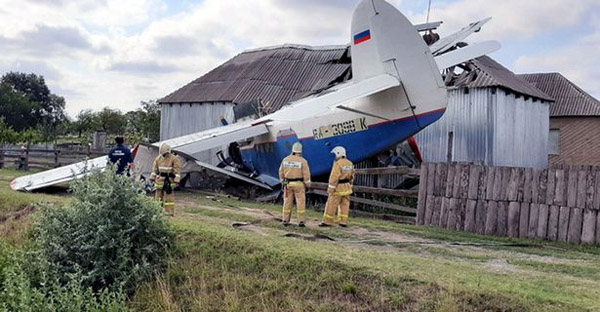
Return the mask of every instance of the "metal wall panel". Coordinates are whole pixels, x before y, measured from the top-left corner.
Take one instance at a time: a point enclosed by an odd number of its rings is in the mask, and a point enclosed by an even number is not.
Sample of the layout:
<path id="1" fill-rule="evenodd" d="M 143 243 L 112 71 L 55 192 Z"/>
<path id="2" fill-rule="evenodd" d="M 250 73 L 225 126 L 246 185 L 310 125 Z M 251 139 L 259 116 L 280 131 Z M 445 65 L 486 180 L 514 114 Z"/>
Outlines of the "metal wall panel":
<path id="1" fill-rule="evenodd" d="M 163 104 L 161 107 L 161 124 L 160 133 L 161 141 L 217 127 L 222 125 L 219 116 L 223 115 L 229 123 L 233 122 L 233 104 L 230 102 L 209 102 L 211 103 L 175 104 Z M 218 164 L 219 161 L 215 154 L 223 148 L 216 148 L 199 154 L 198 160 L 214 165 Z"/>
<path id="2" fill-rule="evenodd" d="M 496 88 L 476 88 L 467 90 L 463 88 L 449 91 L 449 102 L 446 112 L 442 118 L 416 135 L 425 162 L 446 162 L 448 153 L 448 141 L 449 133 L 453 132 L 452 152 L 452 161 L 467 162 L 498 166 L 514 166 L 540 168 L 547 167 L 548 155 L 549 108 L 547 103 L 506 92 Z"/>

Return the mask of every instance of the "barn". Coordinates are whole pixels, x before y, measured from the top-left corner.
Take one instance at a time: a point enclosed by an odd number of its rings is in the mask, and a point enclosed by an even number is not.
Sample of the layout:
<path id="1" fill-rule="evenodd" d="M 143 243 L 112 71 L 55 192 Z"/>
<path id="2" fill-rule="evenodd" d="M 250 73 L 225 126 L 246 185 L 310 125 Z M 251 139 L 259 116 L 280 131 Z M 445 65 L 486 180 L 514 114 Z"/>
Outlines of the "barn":
<path id="1" fill-rule="evenodd" d="M 450 100 L 446 114 L 441 120 L 422 131 L 417 137 L 425 161 L 455 161 L 478 162 L 487 164 L 532 167 L 543 167 L 547 166 L 548 122 L 549 104 L 552 98 L 518 77 L 490 58 L 482 57 L 445 73 L 447 85 L 451 86 Z M 323 90 L 337 83 L 351 79 L 351 56 L 349 46 L 330 46 L 316 47 L 300 45 L 284 45 L 244 51 L 206 74 L 160 100 L 162 106 L 161 127 L 161 139 L 166 139 L 220 126 L 220 115 L 230 123 L 253 114 L 259 116 L 276 111 L 289 102 Z M 207 151 L 203 162 L 218 163 L 217 150 Z"/>
<path id="2" fill-rule="evenodd" d="M 492 166 L 503 166 L 545 168 L 548 164 L 548 139 L 549 107 L 553 99 L 489 57 L 483 56 L 459 67 L 460 73 L 446 72 L 446 84 L 449 88 L 449 102 L 447 110 L 442 118 L 416 135 L 417 140 L 422 151 L 424 160 L 428 162 L 439 162 L 452 161 L 476 163 Z"/>

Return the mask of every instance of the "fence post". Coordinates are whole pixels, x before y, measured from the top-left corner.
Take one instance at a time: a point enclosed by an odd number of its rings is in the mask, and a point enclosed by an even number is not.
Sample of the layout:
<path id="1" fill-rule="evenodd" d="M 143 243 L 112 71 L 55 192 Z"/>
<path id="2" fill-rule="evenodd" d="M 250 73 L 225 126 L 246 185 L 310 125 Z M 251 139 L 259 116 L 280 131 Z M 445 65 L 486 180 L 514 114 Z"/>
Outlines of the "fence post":
<path id="1" fill-rule="evenodd" d="M 60 150 L 56 150 L 55 148 L 54 153 L 54 167 L 56 168 L 60 166 L 59 159 Z"/>
<path id="2" fill-rule="evenodd" d="M 4 153 L 5 153 L 4 149 L 0 149 L 0 169 L 4 168 Z"/>

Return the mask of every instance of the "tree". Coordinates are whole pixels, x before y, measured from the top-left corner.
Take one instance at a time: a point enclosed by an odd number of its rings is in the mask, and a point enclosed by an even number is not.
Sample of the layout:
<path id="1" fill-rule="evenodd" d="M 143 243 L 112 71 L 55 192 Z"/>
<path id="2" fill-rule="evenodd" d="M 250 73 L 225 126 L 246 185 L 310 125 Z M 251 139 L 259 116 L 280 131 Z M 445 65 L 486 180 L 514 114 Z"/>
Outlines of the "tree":
<path id="1" fill-rule="evenodd" d="M 39 131 L 35 129 L 31 128 L 29 128 L 19 133 L 18 137 L 20 142 L 25 143 L 26 143 L 28 147 L 29 145 L 39 143 L 43 141 L 43 134 Z"/>
<path id="2" fill-rule="evenodd" d="M 13 144 L 17 142 L 19 137 L 18 133 L 11 127 L 4 122 L 4 118 L 0 117 L 0 145 L 9 144 Z"/>
<path id="3" fill-rule="evenodd" d="M 83 133 L 88 133 L 94 130 L 95 122 L 95 116 L 94 112 L 90 109 L 85 109 L 87 110 L 82 110 L 77 114 L 76 119 L 72 124 L 72 130 L 76 132 L 80 139 Z"/>
<path id="4" fill-rule="evenodd" d="M 126 129 L 127 121 L 126 117 L 122 114 L 120 110 L 116 109 L 112 109 L 108 107 L 104 107 L 100 112 L 98 112 L 95 118 L 95 122 L 99 130 L 103 130 L 109 134 L 120 134 L 124 133 Z"/>
<path id="5" fill-rule="evenodd" d="M 127 129 L 128 133 L 134 132 L 139 134 L 150 142 L 157 142 L 160 138 L 160 104 L 155 100 L 151 100 L 149 101 L 142 101 L 141 104 L 142 108 L 138 108 L 137 110 L 126 113 L 127 121 Z"/>
<path id="6" fill-rule="evenodd" d="M 39 107 L 38 103 L 30 101 L 27 96 L 20 92 L 15 90 L 10 84 L 4 83 L 0 83 L 0 117 L 2 117 L 7 125 L 18 131 L 20 131 L 37 124 L 35 116 L 31 113 Z"/>
<path id="7" fill-rule="evenodd" d="M 15 129 L 23 129 L 33 127 L 40 128 L 43 136 L 47 139 L 52 139 L 56 137 L 58 125 L 67 120 L 65 112 L 65 101 L 63 97 L 52 94 L 46 84 L 43 76 L 39 76 L 33 73 L 29 74 L 14 72 L 9 72 L 0 78 L 0 83 L 4 84 L 11 87 L 12 91 L 22 94 L 30 104 L 28 105 L 24 102 L 19 102 L 24 106 L 19 108 L 19 112 L 29 110 L 27 123 L 18 120 L 14 121 L 12 115 L 4 115 L 8 123 L 15 126 Z M 17 110 L 14 106 L 12 110 Z"/>

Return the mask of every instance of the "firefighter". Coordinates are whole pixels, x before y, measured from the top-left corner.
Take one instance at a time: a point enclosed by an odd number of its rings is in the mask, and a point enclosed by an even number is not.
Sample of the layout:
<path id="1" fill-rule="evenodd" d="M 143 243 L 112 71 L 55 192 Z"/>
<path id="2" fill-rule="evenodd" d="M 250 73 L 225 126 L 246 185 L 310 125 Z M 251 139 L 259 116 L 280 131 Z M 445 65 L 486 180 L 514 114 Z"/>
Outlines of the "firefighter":
<path id="1" fill-rule="evenodd" d="M 292 154 L 284 158 L 280 166 L 279 175 L 283 188 L 284 194 L 284 198 L 282 222 L 284 226 L 288 226 L 291 218 L 293 203 L 294 205 L 294 197 L 296 201 L 298 219 L 300 227 L 304 227 L 306 210 L 305 188 L 310 187 L 311 177 L 308 162 L 301 156 L 302 152 L 302 147 L 301 143 L 297 142 L 292 145 Z"/>
<path id="2" fill-rule="evenodd" d="M 180 178 L 181 163 L 178 157 L 171 152 L 170 146 L 166 144 L 162 144 L 159 150 L 159 154 L 155 160 L 153 166 L 153 172 L 151 173 L 150 180 L 155 182 L 156 190 L 155 198 L 162 201 L 162 204 L 165 210 L 170 216 L 174 216 L 174 189 L 180 182 L 181 176 Z"/>
<path id="3" fill-rule="evenodd" d="M 339 217 L 339 223 L 341 227 L 346 227 L 348 223 L 348 219 L 350 202 L 350 196 L 352 193 L 352 188 L 354 177 L 354 170 L 353 163 L 346 158 L 346 152 L 345 148 L 341 146 L 337 146 L 331 151 L 335 156 L 335 160 L 331 172 L 328 184 L 328 189 L 327 191 L 329 195 L 326 206 L 322 222 L 319 226 L 332 226 L 336 213 Z"/>

